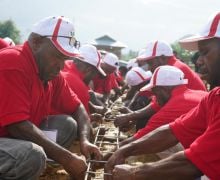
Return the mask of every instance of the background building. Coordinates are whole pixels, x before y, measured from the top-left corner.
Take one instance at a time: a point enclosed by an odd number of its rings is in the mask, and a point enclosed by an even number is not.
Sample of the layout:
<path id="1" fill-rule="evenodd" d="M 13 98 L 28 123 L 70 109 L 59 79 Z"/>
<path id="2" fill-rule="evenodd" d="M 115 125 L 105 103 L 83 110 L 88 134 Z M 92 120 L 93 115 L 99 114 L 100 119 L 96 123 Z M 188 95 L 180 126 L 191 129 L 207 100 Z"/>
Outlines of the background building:
<path id="1" fill-rule="evenodd" d="M 102 36 L 98 38 L 97 38 L 90 43 L 95 46 L 98 50 L 111 52 L 115 54 L 119 57 L 120 60 L 121 56 L 121 50 L 126 47 L 127 47 L 126 45 L 121 42 L 114 39 L 108 35 L 104 35 Z"/>

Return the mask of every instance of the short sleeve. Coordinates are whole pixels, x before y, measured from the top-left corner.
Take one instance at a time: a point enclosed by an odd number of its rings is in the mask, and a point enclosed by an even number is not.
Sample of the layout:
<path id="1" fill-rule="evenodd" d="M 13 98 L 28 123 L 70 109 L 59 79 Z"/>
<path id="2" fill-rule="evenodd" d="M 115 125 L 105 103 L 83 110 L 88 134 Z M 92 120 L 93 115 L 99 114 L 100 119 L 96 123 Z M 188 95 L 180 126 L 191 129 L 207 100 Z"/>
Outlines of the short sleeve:
<path id="1" fill-rule="evenodd" d="M 69 88 L 68 84 L 60 74 L 56 79 L 53 80 L 53 88 L 52 105 L 52 110 L 56 112 L 61 112 L 66 114 L 70 114 L 74 113 L 80 104 L 81 102 L 78 98 L 76 94 Z"/>
<path id="2" fill-rule="evenodd" d="M 19 69 L 3 70 L 0 69 L 0 118 L 0 122 L 1 126 L 5 126 L 17 122 L 29 119 L 30 117 L 31 96 L 30 95 L 31 90 L 30 89 L 30 85 L 26 75 L 20 70 Z"/>
<path id="3" fill-rule="evenodd" d="M 206 120 L 207 116 L 207 110 L 206 112 L 207 107 L 206 106 L 207 96 L 205 96 L 197 106 L 191 110 L 186 114 L 177 119 L 172 123 L 170 123 L 170 127 L 173 132 L 177 138 L 185 148 L 188 148 L 193 141 L 199 136 L 205 132 L 207 124 Z"/>

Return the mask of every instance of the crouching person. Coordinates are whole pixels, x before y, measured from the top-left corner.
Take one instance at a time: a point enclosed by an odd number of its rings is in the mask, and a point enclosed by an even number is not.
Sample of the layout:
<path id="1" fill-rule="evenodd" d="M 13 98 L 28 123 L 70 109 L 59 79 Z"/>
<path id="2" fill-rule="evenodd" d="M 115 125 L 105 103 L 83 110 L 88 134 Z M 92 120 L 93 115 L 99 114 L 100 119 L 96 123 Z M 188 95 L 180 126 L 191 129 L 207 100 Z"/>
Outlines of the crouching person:
<path id="1" fill-rule="evenodd" d="M 65 60 L 76 56 L 78 52 L 75 46 L 77 44 L 74 35 L 74 26 L 66 17 L 49 17 L 44 19 L 35 25 L 27 41 L 22 45 L 4 49 L 0 53 L 0 138 L 0 179 L 29 179 L 27 180 L 37 179 L 45 167 L 46 157 L 50 158 L 62 165 L 67 172 L 75 179 L 83 179 L 87 166 L 85 161 L 80 157 L 73 154 L 63 147 L 68 147 L 76 136 L 78 130 L 81 152 L 88 159 L 92 153 L 96 158 L 100 158 L 100 153 L 97 147 L 89 142 L 90 126 L 88 116 L 84 107 L 76 96 L 69 88 L 67 84 L 59 72 L 63 68 Z M 57 133 L 56 142 L 47 137 L 40 127 L 51 129 L 56 129 Z M 52 110 L 62 112 L 67 115 L 49 116 Z"/>

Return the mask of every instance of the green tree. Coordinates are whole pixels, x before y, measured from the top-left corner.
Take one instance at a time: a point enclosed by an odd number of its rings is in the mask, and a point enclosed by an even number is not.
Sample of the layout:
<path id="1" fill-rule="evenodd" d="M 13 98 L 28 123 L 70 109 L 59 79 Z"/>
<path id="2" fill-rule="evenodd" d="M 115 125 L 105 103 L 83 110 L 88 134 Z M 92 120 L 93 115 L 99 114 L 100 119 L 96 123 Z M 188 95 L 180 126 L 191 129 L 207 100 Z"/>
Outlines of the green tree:
<path id="1" fill-rule="evenodd" d="M 6 37 L 10 37 L 15 43 L 16 44 L 20 43 L 21 38 L 20 33 L 20 32 L 17 28 L 13 21 L 11 20 L 5 20 L 7 21 L 0 22 L 0 37 L 2 38 Z"/>
<path id="2" fill-rule="evenodd" d="M 175 43 L 171 44 L 172 49 L 177 52 L 177 54 L 178 58 L 182 60 L 186 63 L 189 64 L 191 63 L 190 60 L 192 56 L 194 53 L 186 50 L 182 48 L 181 47 L 179 43 L 177 42 L 173 42 Z"/>
<path id="3" fill-rule="evenodd" d="M 122 58 L 120 58 L 124 60 L 127 61 L 133 58 L 137 57 L 138 53 L 137 51 L 129 50 L 129 52 L 125 54 L 122 54 Z"/>

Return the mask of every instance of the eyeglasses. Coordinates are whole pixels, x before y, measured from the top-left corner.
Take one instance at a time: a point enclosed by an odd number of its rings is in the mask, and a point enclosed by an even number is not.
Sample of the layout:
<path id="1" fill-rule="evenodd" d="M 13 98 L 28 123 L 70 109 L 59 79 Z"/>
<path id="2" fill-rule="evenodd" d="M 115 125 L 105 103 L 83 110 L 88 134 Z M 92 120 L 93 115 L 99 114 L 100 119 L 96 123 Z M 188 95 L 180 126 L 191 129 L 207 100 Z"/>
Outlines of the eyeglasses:
<path id="1" fill-rule="evenodd" d="M 75 47 L 77 49 L 81 48 L 80 47 L 80 41 L 77 41 L 75 37 L 73 35 L 72 37 L 68 36 L 57 36 L 48 35 L 44 36 L 41 36 L 46 38 L 49 37 L 54 37 L 58 38 L 59 37 L 64 38 L 68 38 L 69 40 L 69 44 L 71 47 Z"/>

